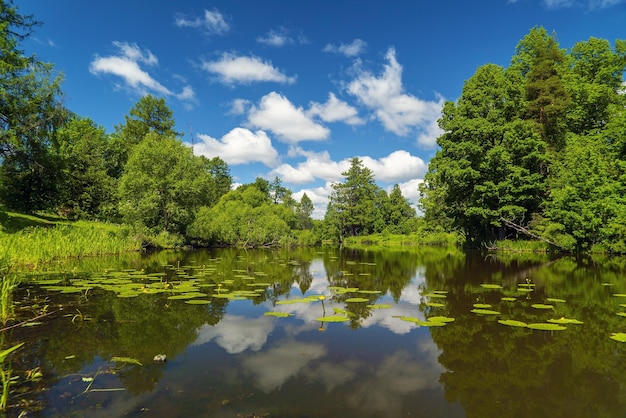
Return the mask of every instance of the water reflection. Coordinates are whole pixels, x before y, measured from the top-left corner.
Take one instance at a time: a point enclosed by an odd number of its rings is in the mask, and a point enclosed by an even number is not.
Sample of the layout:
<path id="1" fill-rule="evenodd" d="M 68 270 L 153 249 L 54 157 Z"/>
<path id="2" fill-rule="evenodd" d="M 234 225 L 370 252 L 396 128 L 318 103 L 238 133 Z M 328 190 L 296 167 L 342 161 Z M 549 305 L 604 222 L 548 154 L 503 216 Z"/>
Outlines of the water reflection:
<path id="1" fill-rule="evenodd" d="M 626 356 L 625 346 L 609 338 L 611 332 L 626 331 L 626 320 L 616 313 L 626 310 L 626 299 L 613 295 L 626 294 L 624 259 L 553 259 L 545 255 L 491 257 L 445 250 L 351 251 L 326 248 L 297 251 L 240 251 L 232 249 L 190 252 L 170 252 L 106 259 L 78 260 L 69 265 L 55 266 L 49 277 L 61 276 L 65 284 L 80 282 L 111 269 L 151 290 L 164 284 L 167 292 L 125 298 L 100 288 L 66 294 L 45 291 L 34 285 L 20 288 L 18 311 L 24 319 L 45 309 L 52 312 L 41 325 L 13 328 L 2 333 L 2 348 L 21 341 L 27 342 L 11 362 L 19 381 L 14 386 L 12 414 L 26 410 L 42 416 L 229 416 L 393 417 L 402 416 L 482 417 L 621 416 L 626 410 L 624 367 Z M 513 319 L 530 323 L 561 317 L 575 318 L 583 322 L 558 333 L 502 326 L 497 319 Z M 209 305 L 192 305 L 170 297 L 182 286 L 193 286 L 208 295 Z M 434 316 L 449 316 L 456 320 L 442 327 L 418 327 L 401 316 L 423 321 Z M 339 310 L 350 317 L 347 323 L 320 323 L 317 319 Z M 477 301 L 501 313 L 496 316 L 483 316 L 470 312 Z M 45 378 L 38 382 L 25 382 L 25 372 L 40 366 Z M 284 301 L 311 296 L 324 296 L 324 304 L 319 300 L 284 305 Z M 532 306 L 558 298 L 564 300 L 543 311 Z M 137 359 L 142 366 L 110 361 L 115 356 Z M 288 319 L 263 316 L 267 310 L 293 314 Z M 151 361 L 156 353 L 167 354 L 169 361 L 161 365 Z M 367 293 L 339 292 L 333 287 L 366 289 Z M 532 292 L 519 292 L 518 283 L 532 283 Z M 482 283 L 499 283 L 503 289 L 481 288 Z M 434 291 L 448 292 L 433 306 Z M 348 302 L 356 296 L 365 298 L 367 302 Z M 388 304 L 389 308 L 375 309 L 373 305 Z"/>

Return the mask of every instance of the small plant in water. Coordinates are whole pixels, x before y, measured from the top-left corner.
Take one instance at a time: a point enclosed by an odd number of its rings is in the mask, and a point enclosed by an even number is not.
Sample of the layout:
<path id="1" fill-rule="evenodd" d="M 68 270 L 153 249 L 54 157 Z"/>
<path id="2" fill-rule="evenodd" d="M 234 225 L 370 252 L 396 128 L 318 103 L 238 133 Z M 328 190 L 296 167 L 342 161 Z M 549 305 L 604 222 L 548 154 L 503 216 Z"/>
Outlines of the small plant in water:
<path id="1" fill-rule="evenodd" d="M 10 274 L 10 265 L 6 262 L 0 262 L 0 320 L 4 326 L 13 315 L 13 292 L 18 285 L 19 281 L 15 274 Z"/>

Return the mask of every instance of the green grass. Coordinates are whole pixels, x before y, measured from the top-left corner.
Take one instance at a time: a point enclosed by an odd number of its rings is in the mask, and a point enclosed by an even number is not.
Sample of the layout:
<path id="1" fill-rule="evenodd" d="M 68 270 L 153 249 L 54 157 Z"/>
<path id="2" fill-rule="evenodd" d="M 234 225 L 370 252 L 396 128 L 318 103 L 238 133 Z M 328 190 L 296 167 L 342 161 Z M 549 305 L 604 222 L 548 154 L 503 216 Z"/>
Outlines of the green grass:
<path id="1" fill-rule="evenodd" d="M 40 264 L 56 260 L 77 257 L 117 254 L 141 250 L 142 242 L 130 226 L 88 221 L 69 221 L 51 216 L 28 215 L 10 212 L 0 213 L 0 260 L 5 260 L 18 268 L 35 268 Z"/>
<path id="2" fill-rule="evenodd" d="M 459 234 L 443 232 L 422 232 L 420 233 L 414 233 L 406 235 L 400 234 L 376 234 L 354 237 L 349 237 L 344 240 L 344 245 L 351 247 L 370 247 L 374 246 L 387 247 L 426 246 L 434 246 L 449 247 L 460 246 L 462 243 L 462 238 Z"/>

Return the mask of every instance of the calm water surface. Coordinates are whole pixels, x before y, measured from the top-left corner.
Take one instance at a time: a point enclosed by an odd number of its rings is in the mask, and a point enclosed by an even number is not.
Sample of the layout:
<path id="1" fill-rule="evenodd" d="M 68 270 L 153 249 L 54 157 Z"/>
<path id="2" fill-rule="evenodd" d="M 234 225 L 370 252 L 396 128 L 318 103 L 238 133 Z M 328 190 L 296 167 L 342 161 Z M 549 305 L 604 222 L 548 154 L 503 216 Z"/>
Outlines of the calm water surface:
<path id="1" fill-rule="evenodd" d="M 24 341 L 26 345 L 12 356 L 11 366 L 17 379 L 10 400 L 10 417 L 25 411 L 32 417 L 626 417 L 626 345 L 610 338 L 613 333 L 626 332 L 626 274 L 624 258 L 576 259 L 527 254 L 492 255 L 433 249 L 366 251 L 324 248 L 289 251 L 246 251 L 233 249 L 189 252 L 164 252 L 140 256 L 84 260 L 35 276 L 36 283 L 21 287 L 16 297 L 18 317 L 23 320 L 45 312 L 50 314 L 32 323 L 2 332 L 2 348 Z M 500 319 L 554 325 L 547 320 L 571 320 L 560 330 L 540 330 L 501 324 Z M 40 369 L 44 379 L 28 381 L 26 375 Z M 343 322 L 323 322 L 318 319 L 331 316 L 348 318 Z M 165 364 L 152 361 L 156 354 L 166 354 Z M 266 312 L 287 313 L 288 317 L 267 316 Z"/>

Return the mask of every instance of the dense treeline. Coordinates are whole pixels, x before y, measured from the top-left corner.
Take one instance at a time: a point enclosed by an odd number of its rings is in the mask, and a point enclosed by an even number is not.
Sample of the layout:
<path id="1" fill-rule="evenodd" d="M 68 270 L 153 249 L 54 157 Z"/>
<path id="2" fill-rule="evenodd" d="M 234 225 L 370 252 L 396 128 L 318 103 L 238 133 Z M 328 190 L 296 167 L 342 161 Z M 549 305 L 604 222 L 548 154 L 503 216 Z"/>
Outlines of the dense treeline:
<path id="1" fill-rule="evenodd" d="M 111 133 L 89 118 L 75 114 L 63 106 L 62 76 L 54 72 L 53 66 L 26 54 L 20 47 L 39 23 L 31 16 L 22 16 L 10 1 L 0 0 L 0 59 L 0 210 L 28 213 L 39 211 L 58 214 L 69 219 L 84 219 L 129 224 L 146 245 L 171 246 L 183 244 L 262 246 L 317 243 L 324 239 L 339 240 L 346 236 L 385 231 L 399 233 L 410 231 L 416 216 L 397 185 L 389 195 L 375 184 L 372 172 L 355 158 L 349 171 L 345 173 L 346 182 L 335 185 L 327 220 L 317 222 L 312 219 L 313 203 L 305 193 L 298 203 L 278 177 L 271 182 L 261 178 L 231 191 L 232 179 L 228 165 L 218 157 L 210 159 L 194 155 L 192 148 L 182 142 L 183 133 L 175 131 L 175 118 L 163 99 L 148 95 L 141 98 Z"/>
<path id="2" fill-rule="evenodd" d="M 461 231 L 470 243 L 477 244 L 524 235 L 544 240 L 554 247 L 569 251 L 598 250 L 625 253 L 626 249 L 626 88 L 623 77 L 626 66 L 626 41 L 617 40 L 613 46 L 606 40 L 594 38 L 576 44 L 568 51 L 560 48 L 555 36 L 549 34 L 542 28 L 533 28 L 519 43 L 508 69 L 492 64 L 481 66 L 465 84 L 460 99 L 446 103 L 439 123 L 444 132 L 438 139 L 440 149 L 431 161 L 421 189 L 423 209 L 427 223 Z"/>
<path id="3" fill-rule="evenodd" d="M 561 250 L 626 252 L 626 84 L 626 41 L 617 40 L 613 46 L 606 40 L 591 38 L 565 51 L 543 28 L 533 28 L 518 44 L 509 67 L 485 64 L 465 83 L 459 100 L 445 103 L 439 124 L 444 132 L 438 139 L 439 150 L 431 162 L 420 191 L 422 216 L 418 216 L 397 185 L 388 193 L 377 185 L 373 174 L 358 157 L 352 159 L 343 181 L 333 185 L 324 220 L 313 220 L 314 204 L 305 193 L 298 202 L 278 177 L 271 182 L 262 178 L 233 190 L 230 169 L 222 159 L 196 156 L 175 129 L 175 118 L 163 99 L 148 95 L 140 99 L 111 134 L 91 119 L 77 115 L 63 105 L 62 78 L 51 65 L 26 54 L 20 47 L 38 25 L 32 16 L 21 16 L 10 0 L 0 0 L 0 211 L 56 213 L 68 218 L 129 224 L 146 245 L 173 246 L 182 244 L 263 246 L 318 243 L 324 240 L 343 242 L 346 238 L 371 234 L 418 234 L 460 234 L 474 247 L 504 239 L 533 237 Z M 450 242 L 450 235 L 440 241 Z"/>

